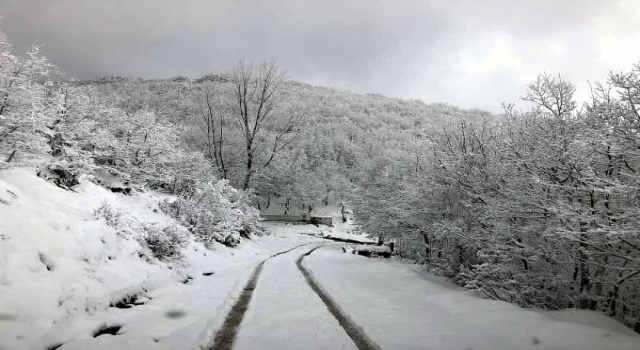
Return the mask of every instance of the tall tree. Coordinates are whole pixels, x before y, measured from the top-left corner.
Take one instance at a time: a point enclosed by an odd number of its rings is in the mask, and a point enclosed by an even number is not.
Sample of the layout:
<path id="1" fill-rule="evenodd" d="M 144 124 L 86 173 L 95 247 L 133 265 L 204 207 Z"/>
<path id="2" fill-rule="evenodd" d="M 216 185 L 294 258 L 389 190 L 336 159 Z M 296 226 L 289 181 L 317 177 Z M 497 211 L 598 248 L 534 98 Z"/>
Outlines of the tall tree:
<path id="1" fill-rule="evenodd" d="M 42 150 L 46 148 L 46 140 L 49 133 L 48 128 L 50 114 L 48 109 L 50 103 L 47 93 L 47 85 L 41 83 L 49 78 L 49 71 L 52 67 L 40 53 L 38 47 L 33 47 L 27 52 L 26 57 L 14 56 L 10 51 L 12 47 L 4 34 L 0 32 L 0 154 L 2 162 L 10 163 L 16 159 L 16 152 Z"/>
<path id="2" fill-rule="evenodd" d="M 209 86 L 205 86 L 203 93 L 203 98 L 199 121 L 199 125 L 203 130 L 202 136 L 204 153 L 206 157 L 220 173 L 222 179 L 227 179 L 228 173 L 223 150 L 226 138 L 225 129 L 227 114 L 225 108 L 219 105 L 216 100 L 216 94 L 214 94 L 213 87 Z"/>
<path id="3" fill-rule="evenodd" d="M 234 91 L 235 105 L 235 111 L 245 143 L 246 159 L 246 165 L 243 189 L 249 189 L 252 177 L 259 167 L 267 167 L 278 153 L 295 141 L 297 128 L 304 119 L 304 113 L 290 113 L 286 116 L 281 115 L 279 108 L 281 100 L 278 93 L 284 81 L 285 72 L 279 68 L 275 62 L 264 62 L 257 66 L 250 64 L 240 61 L 231 74 Z M 256 167 L 256 158 L 261 155 L 265 155 L 265 161 Z"/>

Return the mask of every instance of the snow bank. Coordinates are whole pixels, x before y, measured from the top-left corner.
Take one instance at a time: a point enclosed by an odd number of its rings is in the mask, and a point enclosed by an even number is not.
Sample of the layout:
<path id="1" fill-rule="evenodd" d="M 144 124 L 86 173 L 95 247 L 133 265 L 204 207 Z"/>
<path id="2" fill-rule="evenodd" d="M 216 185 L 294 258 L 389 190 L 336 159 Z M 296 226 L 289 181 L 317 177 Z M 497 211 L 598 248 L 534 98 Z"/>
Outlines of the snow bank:
<path id="1" fill-rule="evenodd" d="M 179 224 L 158 209 L 158 203 L 165 196 L 148 193 L 135 193 L 131 196 L 116 195 L 92 183 L 82 183 L 75 192 L 65 191 L 37 177 L 34 169 L 19 168 L 0 172 L 0 303 L 0 349 L 45 349 L 63 343 L 60 349 L 143 348 L 195 348 L 207 341 L 218 314 L 251 267 L 262 258 L 313 238 L 302 235 L 284 237 L 278 234 L 246 242 L 239 250 L 217 245 L 211 250 L 191 240 L 182 251 L 182 261 L 158 261 L 141 242 L 141 235 L 130 228 L 150 224 L 163 226 Z M 93 211 L 106 204 L 121 214 L 129 224 L 122 227 L 108 223 L 103 217 L 96 218 Z M 105 334 L 94 339 L 94 333 L 105 326 L 121 326 L 116 336 Z M 136 305 L 124 302 L 132 295 L 140 296 Z"/>

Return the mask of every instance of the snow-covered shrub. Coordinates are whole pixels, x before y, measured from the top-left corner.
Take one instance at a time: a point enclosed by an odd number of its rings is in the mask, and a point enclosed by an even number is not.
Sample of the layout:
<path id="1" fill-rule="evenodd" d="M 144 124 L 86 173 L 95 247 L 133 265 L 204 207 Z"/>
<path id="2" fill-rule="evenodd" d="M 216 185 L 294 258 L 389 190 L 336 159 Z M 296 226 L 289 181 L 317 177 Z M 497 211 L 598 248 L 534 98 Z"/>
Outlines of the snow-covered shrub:
<path id="1" fill-rule="evenodd" d="M 159 260 L 173 260 L 178 259 L 182 256 L 181 251 L 186 246 L 189 241 L 189 235 L 185 228 L 176 225 L 162 226 L 157 223 L 147 223 L 139 221 L 136 217 L 130 215 L 115 208 L 105 201 L 94 211 L 93 216 L 96 220 L 104 219 L 107 224 L 117 230 L 118 234 L 126 233 L 128 237 L 135 237 L 142 247 L 148 248 L 152 256 Z"/>
<path id="2" fill-rule="evenodd" d="M 144 243 L 149 249 L 154 257 L 159 260 L 169 260 L 178 259 L 182 256 L 181 249 L 185 247 L 188 241 L 187 235 L 180 228 L 173 226 L 160 227 L 157 225 L 152 224 L 144 226 Z"/>
<path id="3" fill-rule="evenodd" d="M 177 218 L 195 234 L 197 238 L 207 245 L 217 242 L 232 246 L 238 245 L 241 236 L 247 237 L 255 233 L 259 234 L 263 231 L 259 228 L 259 211 L 251 206 L 252 197 L 250 193 L 238 190 L 228 185 L 227 180 L 221 180 L 214 183 L 210 182 L 197 184 L 195 193 L 191 196 L 181 197 L 172 201 L 166 200 L 161 204 L 162 210 Z"/>
<path id="4" fill-rule="evenodd" d="M 107 225 L 114 228 L 119 235 L 126 234 L 125 238 L 134 237 L 140 244 L 143 248 L 147 247 L 152 256 L 159 260 L 174 260 L 178 259 L 182 256 L 181 251 L 186 246 L 190 239 L 189 234 L 185 228 L 177 225 L 163 226 L 157 223 L 146 223 L 141 221 L 137 218 L 115 208 L 105 201 L 94 211 L 93 216 L 96 220 L 104 219 Z"/>
<path id="5" fill-rule="evenodd" d="M 69 189 L 80 184 L 80 176 L 88 171 L 87 169 L 83 164 L 62 159 L 60 160 L 54 159 L 41 167 L 37 174 L 40 177 L 52 182 L 59 187 L 66 189 Z"/>
<path id="6" fill-rule="evenodd" d="M 107 202 L 103 202 L 98 208 L 94 210 L 93 217 L 97 220 L 104 218 L 107 224 L 112 227 L 117 229 L 122 228 L 125 222 L 124 218 L 124 214 L 116 209 Z"/>
<path id="7" fill-rule="evenodd" d="M 128 179 L 122 178 L 123 182 L 126 180 L 137 186 L 156 188 L 166 187 L 173 182 L 178 160 L 184 156 L 178 142 L 178 128 L 173 125 L 162 120 L 151 111 L 141 109 L 134 111 L 129 111 L 112 106 L 112 101 L 102 101 L 103 106 L 100 110 L 96 119 L 96 128 L 102 131 L 102 136 L 93 138 L 91 145 L 96 165 L 104 171 L 125 175 Z"/>

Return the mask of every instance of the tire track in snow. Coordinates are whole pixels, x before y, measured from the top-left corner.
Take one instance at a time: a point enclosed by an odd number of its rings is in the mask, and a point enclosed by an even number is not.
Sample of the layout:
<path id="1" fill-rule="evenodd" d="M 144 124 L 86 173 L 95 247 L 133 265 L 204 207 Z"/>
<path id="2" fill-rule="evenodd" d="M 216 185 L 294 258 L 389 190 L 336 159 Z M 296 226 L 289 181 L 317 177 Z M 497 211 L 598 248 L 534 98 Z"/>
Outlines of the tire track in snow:
<path id="1" fill-rule="evenodd" d="M 303 259 L 325 245 L 319 245 L 299 257 L 296 263 L 308 284 L 311 288 L 320 298 L 326 306 L 329 311 L 336 319 L 355 344 L 358 349 L 363 350 L 380 350 L 380 347 L 371 340 L 366 334 L 363 329 L 356 324 L 339 306 L 331 296 L 327 293 L 313 276 L 312 272 L 303 265 Z"/>
<path id="2" fill-rule="evenodd" d="M 259 277 L 263 269 L 265 262 L 272 258 L 292 251 L 300 247 L 310 244 L 309 242 L 272 255 L 258 264 L 254 270 L 249 280 L 243 289 L 238 300 L 233 306 L 227 315 L 221 329 L 217 332 L 212 345 L 209 349 L 214 350 L 232 350 L 240 325 L 248 308 Z"/>

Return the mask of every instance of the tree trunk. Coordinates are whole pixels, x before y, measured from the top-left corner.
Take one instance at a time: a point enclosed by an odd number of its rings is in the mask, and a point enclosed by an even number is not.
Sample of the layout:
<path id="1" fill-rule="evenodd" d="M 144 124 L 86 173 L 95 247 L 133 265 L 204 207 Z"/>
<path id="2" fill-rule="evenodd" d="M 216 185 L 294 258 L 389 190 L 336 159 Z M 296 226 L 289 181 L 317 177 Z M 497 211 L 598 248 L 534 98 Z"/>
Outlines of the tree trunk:
<path id="1" fill-rule="evenodd" d="M 17 149 L 14 149 L 10 155 L 8 157 L 6 161 L 6 163 L 10 163 L 13 159 L 15 156 L 17 152 Z"/>
<path id="2" fill-rule="evenodd" d="M 580 243 L 578 248 L 579 262 L 579 309 L 588 309 L 590 305 L 589 299 L 590 276 L 589 272 L 589 268 L 586 262 L 589 258 L 585 251 L 586 251 L 587 247 L 585 243 Z M 581 223 L 580 225 L 581 235 L 581 240 L 586 240 L 586 223 Z"/>
<path id="3" fill-rule="evenodd" d="M 425 246 L 426 261 L 427 265 L 430 265 L 431 261 L 431 251 L 430 240 L 428 234 L 423 231 L 419 232 L 422 234 L 424 240 Z"/>
<path id="4" fill-rule="evenodd" d="M 289 208 L 290 198 L 287 198 L 287 199 L 285 203 L 285 210 L 284 215 L 287 215 L 289 211 Z"/>
<path id="5" fill-rule="evenodd" d="M 243 190 L 247 190 L 250 186 L 251 176 L 252 178 L 253 164 L 253 151 L 249 143 L 248 143 L 247 147 L 247 151 L 246 174 L 243 186 Z"/>

